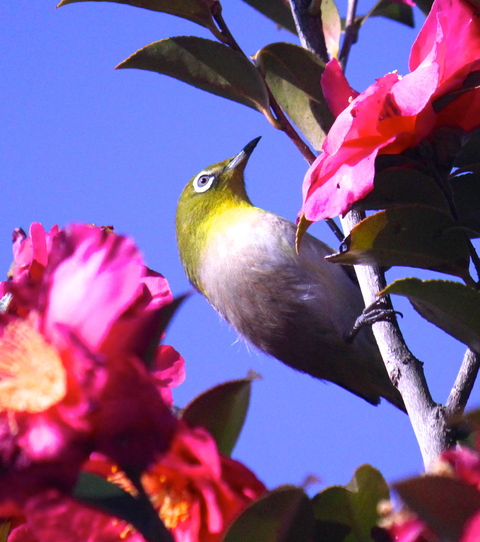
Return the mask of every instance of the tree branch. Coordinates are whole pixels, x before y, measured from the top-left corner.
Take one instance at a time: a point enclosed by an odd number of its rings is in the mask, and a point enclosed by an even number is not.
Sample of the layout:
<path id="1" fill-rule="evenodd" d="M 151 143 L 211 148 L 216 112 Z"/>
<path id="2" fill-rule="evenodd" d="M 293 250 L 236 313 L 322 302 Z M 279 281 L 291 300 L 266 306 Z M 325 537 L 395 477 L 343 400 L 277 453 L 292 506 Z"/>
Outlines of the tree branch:
<path id="1" fill-rule="evenodd" d="M 268 85 L 263 74 L 259 70 L 264 80 L 265 86 L 267 90 L 269 98 L 270 108 L 275 116 L 275 120 L 279 122 L 276 127 L 284 132 L 296 146 L 309 165 L 313 163 L 316 157 L 312 151 L 300 136 L 292 125 L 275 98 Z M 225 43 L 248 59 L 247 55 L 244 52 L 234 38 L 222 16 L 221 5 L 217 4 L 212 14 L 218 26 Z M 334 219 L 327 219 L 326 222 L 336 237 L 342 242 L 343 234 Z"/>
<path id="2" fill-rule="evenodd" d="M 449 416 L 462 414 L 469 398 L 479 371 L 480 365 L 480 355 L 468 349 L 465 354 L 463 361 L 447 401 L 446 406 L 447 415 Z"/>
<path id="3" fill-rule="evenodd" d="M 357 0 L 350 0 L 348 3 L 348 8 L 346 20 L 346 24 L 344 38 L 339 58 L 343 71 L 345 71 L 351 47 L 356 40 L 357 30 L 355 22 L 356 13 L 357 5 Z"/>
<path id="4" fill-rule="evenodd" d="M 397 386 L 403 397 L 417 441 L 419 445 L 426 470 L 430 468 L 440 453 L 453 445 L 446 422 L 446 408 L 433 402 L 424 374 L 423 364 L 413 356 L 406 345 L 398 323 L 394 321 L 381 321 L 372 325 L 372 329 L 388 373 L 393 383 Z M 357 265 L 355 268 L 366 307 L 378 299 L 378 293 L 383 290 L 386 285 L 384 275 L 379 268 Z M 362 218 L 362 213 L 355 211 L 351 211 L 341 220 L 346 236 Z M 390 299 L 386 295 L 385 302 L 385 308 L 392 308 Z"/>
<path id="5" fill-rule="evenodd" d="M 403 397 L 422 456 L 427 471 L 440 453 L 453 445 L 446 421 L 446 408 L 433 402 L 424 374 L 422 363 L 414 357 L 407 347 L 397 322 L 393 321 L 381 321 L 373 324 L 372 328 L 388 373 L 393 383 L 397 386 Z M 308 15 L 308 3 L 304 0 L 290 0 L 294 17 L 302 45 L 314 52 L 325 61 L 326 48 L 320 45 L 318 34 L 324 32 L 317 21 L 314 25 Z M 385 279 L 380 269 L 368 266 L 355 266 L 365 305 L 368 306 L 378 299 L 378 295 L 385 287 Z M 357 211 L 351 211 L 341 220 L 345 235 L 362 220 L 363 214 Z M 349 17 L 354 19 L 356 0 L 349 0 Z M 385 299 L 386 308 L 392 308 L 390 298 Z"/>

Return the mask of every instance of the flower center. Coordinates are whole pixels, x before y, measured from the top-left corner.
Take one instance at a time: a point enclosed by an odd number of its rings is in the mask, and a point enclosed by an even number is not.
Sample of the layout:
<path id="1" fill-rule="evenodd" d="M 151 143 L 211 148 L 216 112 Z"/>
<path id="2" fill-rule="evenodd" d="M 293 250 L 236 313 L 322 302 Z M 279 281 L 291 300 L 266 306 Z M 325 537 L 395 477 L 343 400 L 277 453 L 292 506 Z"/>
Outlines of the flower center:
<path id="1" fill-rule="evenodd" d="M 147 490 L 153 505 L 158 511 L 161 519 L 167 528 L 174 529 L 179 523 L 189 519 L 189 501 L 187 491 L 177 491 L 169 485 L 166 475 L 160 475 L 156 481 L 155 493 L 151 493 Z"/>
<path id="2" fill-rule="evenodd" d="M 66 391 L 66 373 L 60 357 L 58 353 L 31 324 L 28 320 L 14 320 L 6 326 L 0 339 L 0 409 L 36 413 L 47 409 L 64 398 Z"/>
<path id="3" fill-rule="evenodd" d="M 175 529 L 180 522 L 189 519 L 189 510 L 190 504 L 188 492 L 176 490 L 169 484 L 167 476 L 162 474 L 156 475 L 145 473 L 142 477 L 142 482 L 153 506 L 158 512 L 160 518 L 168 529 Z M 114 467 L 112 470 L 112 474 L 107 477 L 108 481 L 116 484 L 136 498 L 138 493 L 131 481 L 128 479 L 124 472 Z"/>

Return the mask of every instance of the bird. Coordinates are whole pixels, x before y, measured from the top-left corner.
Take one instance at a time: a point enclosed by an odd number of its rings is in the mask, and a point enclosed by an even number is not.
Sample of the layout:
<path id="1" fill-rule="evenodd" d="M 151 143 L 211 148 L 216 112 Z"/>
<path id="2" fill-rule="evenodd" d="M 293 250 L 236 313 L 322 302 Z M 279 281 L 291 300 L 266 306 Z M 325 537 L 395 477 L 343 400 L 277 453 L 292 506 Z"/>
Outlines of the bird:
<path id="1" fill-rule="evenodd" d="M 192 284 L 241 337 L 262 351 L 295 369 L 324 381 L 331 382 L 377 406 L 382 397 L 405 412 L 405 408 L 400 392 L 391 382 L 370 328 L 365 326 L 351 339 L 352 328 L 365 307 L 359 287 L 342 266 L 326 261 L 325 257 L 336 251 L 307 232 L 296 252 L 296 224 L 280 216 L 254 206 L 247 195 L 244 174 L 247 163 L 260 138 L 255 138 L 234 156 L 203 169 L 188 182 L 180 195 L 176 212 L 176 236 L 180 258 L 187 277 Z"/>

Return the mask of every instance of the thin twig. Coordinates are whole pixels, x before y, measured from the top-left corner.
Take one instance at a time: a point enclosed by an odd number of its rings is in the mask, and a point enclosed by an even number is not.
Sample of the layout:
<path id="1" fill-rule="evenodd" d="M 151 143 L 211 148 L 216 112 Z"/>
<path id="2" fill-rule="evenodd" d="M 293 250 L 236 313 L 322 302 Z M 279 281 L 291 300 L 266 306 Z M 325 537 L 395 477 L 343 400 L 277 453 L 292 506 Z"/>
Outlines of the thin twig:
<path id="1" fill-rule="evenodd" d="M 446 409 L 448 416 L 461 415 L 464 410 L 476 380 L 480 367 L 480 355 L 468 349 L 465 354 L 460 369 L 448 398 L 446 405 Z"/>
<path id="2" fill-rule="evenodd" d="M 291 124 L 273 95 L 268 85 L 265 81 L 265 85 L 268 93 L 270 106 L 274 114 L 280 125 L 280 129 L 285 132 L 295 145 L 309 164 L 312 164 L 316 157 Z M 241 54 L 250 61 L 249 57 L 244 52 L 234 38 L 223 18 L 221 11 L 217 10 L 214 14 L 215 20 L 221 32 L 226 39 L 228 45 L 233 49 Z M 260 73 L 265 80 L 265 79 L 262 73 Z"/>
<path id="3" fill-rule="evenodd" d="M 357 29 L 355 20 L 356 16 L 357 4 L 357 0 L 349 0 L 347 14 L 346 19 L 346 23 L 344 38 L 339 58 L 343 71 L 345 71 L 347 63 L 351 48 L 356 39 Z"/>
<path id="4" fill-rule="evenodd" d="M 263 74 L 259 71 L 264 80 L 268 95 L 271 109 L 279 123 L 281 129 L 290 139 L 295 145 L 310 166 L 315 161 L 316 156 L 303 140 L 287 118 L 282 109 L 273 95 L 267 83 Z M 216 22 L 227 44 L 233 49 L 241 54 L 246 58 L 250 60 L 241 48 L 234 38 L 227 25 L 222 15 L 221 9 L 216 9 L 213 15 Z M 343 233 L 333 218 L 325 221 L 339 241 L 342 241 L 344 237 Z"/>

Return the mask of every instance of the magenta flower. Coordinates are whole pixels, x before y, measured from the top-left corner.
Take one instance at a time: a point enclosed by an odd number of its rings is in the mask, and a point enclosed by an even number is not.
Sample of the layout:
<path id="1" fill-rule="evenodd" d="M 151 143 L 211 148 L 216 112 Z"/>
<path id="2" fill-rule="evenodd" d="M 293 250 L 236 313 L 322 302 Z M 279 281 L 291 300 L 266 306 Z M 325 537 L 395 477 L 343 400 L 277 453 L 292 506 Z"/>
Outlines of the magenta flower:
<path id="1" fill-rule="evenodd" d="M 480 492 L 480 451 L 462 447 L 457 447 L 444 452 L 441 456 L 438 470 L 440 475 L 451 476 L 472 486 Z M 392 541 L 399 542 L 440 542 L 441 537 L 434 533 L 428 525 L 406 508 L 399 512 L 393 513 L 383 521 L 384 525 Z M 459 542 L 472 542 L 480 540 L 480 513 L 476 512 L 464 524 Z"/>
<path id="2" fill-rule="evenodd" d="M 220 542 L 228 526 L 250 503 L 266 493 L 266 488 L 247 467 L 237 461 L 219 454 L 214 441 L 207 431 L 201 428 L 191 428 L 181 423 L 177 428 L 168 453 L 143 473 L 142 482 L 145 488 L 165 525 L 171 530 L 176 542 Z"/>
<path id="3" fill-rule="evenodd" d="M 219 542 L 229 525 L 250 503 L 266 493 L 266 488 L 249 469 L 237 461 L 220 455 L 211 436 L 203 428 L 190 428 L 183 422 L 179 422 L 172 438 L 168 452 L 159 457 L 142 475 L 142 483 L 154 508 L 176 542 Z M 144 542 L 144 538 L 128 523 L 83 505 L 55 490 L 47 490 L 30 499 L 23 510 L 23 516 L 8 538 L 9 542 L 58 542 L 66 540 L 73 542 Z M 84 465 L 84 470 L 99 475 L 118 485 L 135 497 L 139 494 L 124 472 L 105 458 L 97 454 Z"/>
<path id="4" fill-rule="evenodd" d="M 57 491 L 50 489 L 36 495 L 29 500 L 24 509 L 24 517 L 23 522 L 13 528 L 8 537 L 8 542 L 132 542 L 145 542 L 145 539 L 126 522 L 79 503 Z"/>
<path id="5" fill-rule="evenodd" d="M 364 92 L 355 97 L 335 60 L 329 62 L 322 78 L 322 87 L 333 112 L 338 115 L 323 145 L 323 152 L 307 171 L 303 186 L 303 205 L 301 213 L 310 222 L 348 212 L 353 203 L 365 197 L 373 188 L 376 157 L 381 154 L 398 154 L 416 145 L 443 126 L 471 131 L 480 125 L 480 90 L 469 84 L 469 77 L 480 69 L 480 19 L 475 6 L 465 0 L 435 0 L 431 11 L 412 48 L 409 65 L 411 72 L 403 77 L 393 72 L 379 79 Z"/>
<path id="6" fill-rule="evenodd" d="M 173 300 L 168 284 L 162 276 L 147 269 L 133 242 L 106 229 L 75 225 L 61 231 L 55 227 L 47 234 L 39 224 L 32 224 L 29 238 L 20 231 L 15 232 L 13 281 L 0 283 L 0 296 L 4 296 L 5 309 L 0 318 L 0 496 L 2 515 L 7 515 L 30 496 L 50 486 L 67 492 L 76 480 L 79 468 L 92 451 L 102 452 L 124 468 L 142 470 L 167 449 L 176 421 L 163 397 L 171 403 L 170 388 L 183 379 L 183 359 L 169 346 L 156 347 L 161 310 Z M 155 373 L 150 373 L 142 359 L 154 352 Z"/>

